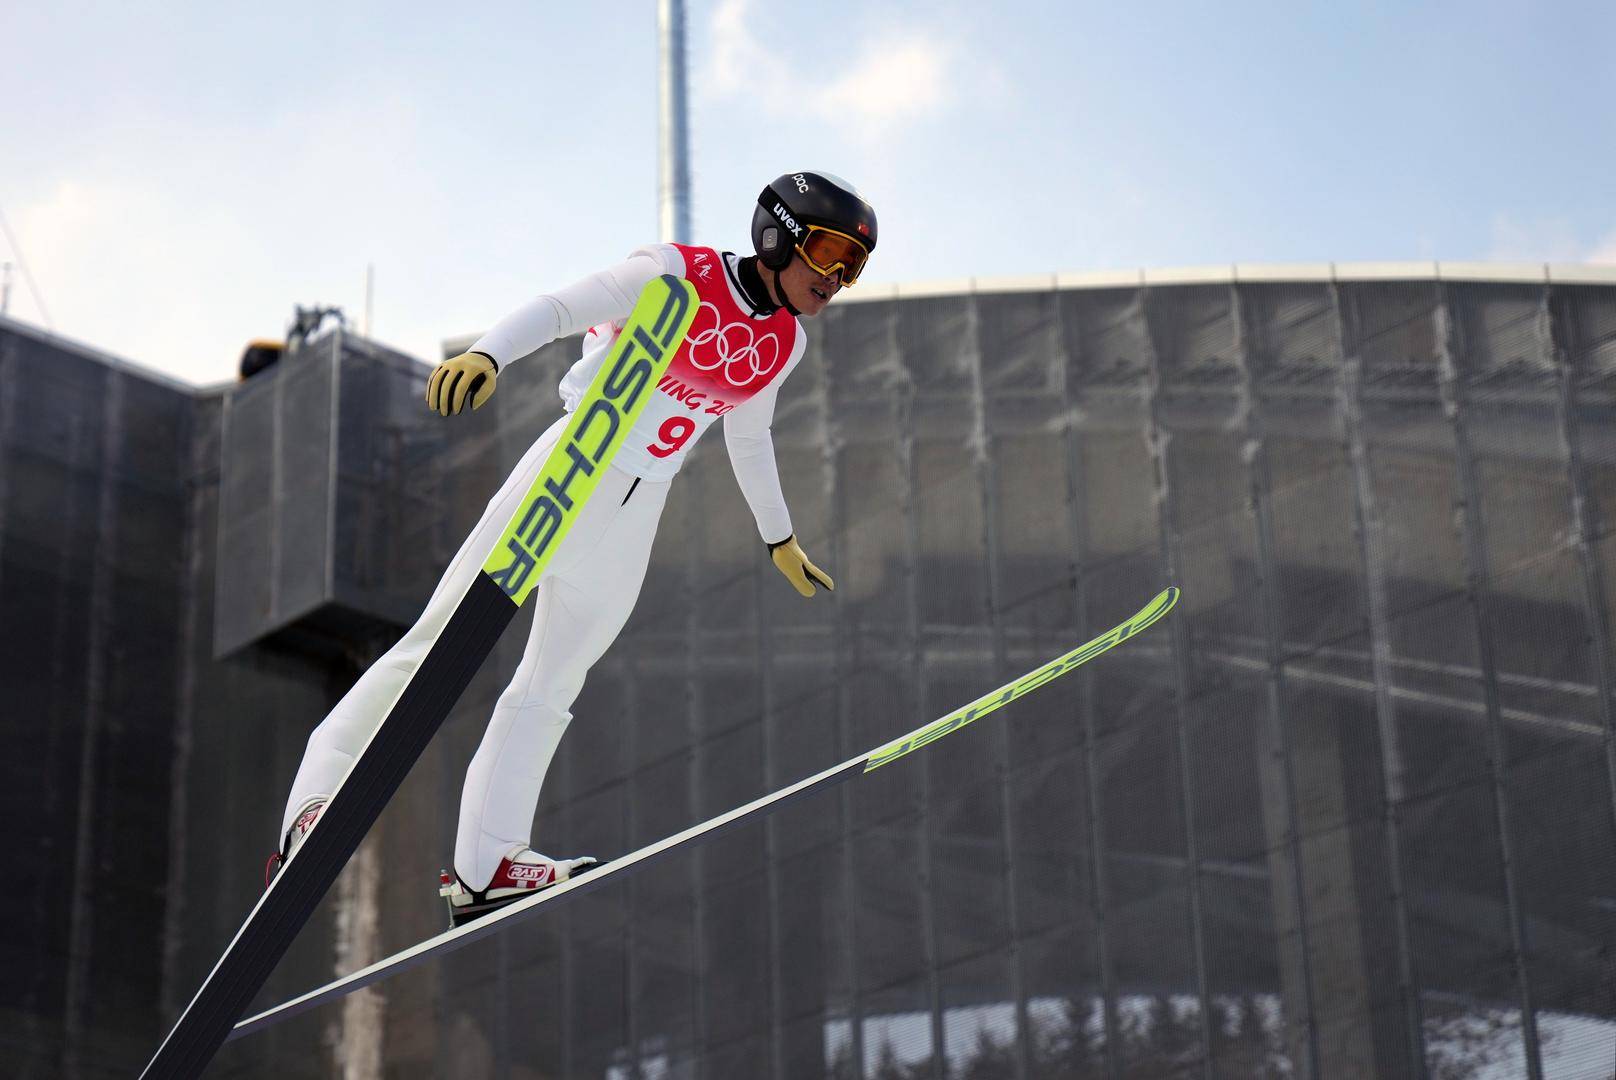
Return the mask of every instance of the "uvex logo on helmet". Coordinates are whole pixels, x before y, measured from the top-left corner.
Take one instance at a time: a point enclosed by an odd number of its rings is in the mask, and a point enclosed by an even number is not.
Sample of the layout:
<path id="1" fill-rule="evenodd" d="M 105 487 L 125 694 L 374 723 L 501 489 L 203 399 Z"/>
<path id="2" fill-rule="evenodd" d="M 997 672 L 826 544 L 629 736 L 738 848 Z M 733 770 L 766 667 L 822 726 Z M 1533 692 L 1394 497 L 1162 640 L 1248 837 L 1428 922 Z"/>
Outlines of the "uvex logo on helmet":
<path id="1" fill-rule="evenodd" d="M 774 205 L 773 211 L 776 216 L 792 233 L 796 238 L 801 238 L 803 230 L 787 208 L 777 200 Z"/>

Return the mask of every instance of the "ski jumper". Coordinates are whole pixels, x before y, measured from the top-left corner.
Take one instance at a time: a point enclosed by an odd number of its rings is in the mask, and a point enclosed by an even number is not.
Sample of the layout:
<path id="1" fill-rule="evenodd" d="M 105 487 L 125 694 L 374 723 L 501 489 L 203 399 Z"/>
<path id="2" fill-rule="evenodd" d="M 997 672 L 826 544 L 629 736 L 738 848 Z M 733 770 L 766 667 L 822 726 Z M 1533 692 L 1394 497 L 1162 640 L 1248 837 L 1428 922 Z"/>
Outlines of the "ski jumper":
<path id="1" fill-rule="evenodd" d="M 626 441 L 560 546 L 534 595 L 535 610 L 528 640 L 514 676 L 501 695 L 466 774 L 453 864 L 464 884 L 482 890 L 512 846 L 528 845 L 541 785 L 589 669 L 621 631 L 637 599 L 669 485 L 701 433 L 722 417 L 731 465 L 765 542 L 781 541 L 793 532 L 778 478 L 770 432 L 776 394 L 805 351 L 805 337 L 796 319 L 745 286 L 737 256 L 701 247 L 658 245 L 637 250 L 627 261 L 531 302 L 496 324 L 471 349 L 494 357 L 503 374 L 510 363 L 557 338 L 585 330 L 584 353 L 559 384 L 563 407 L 570 413 L 592 381 L 645 284 L 664 272 L 690 280 L 700 303 L 691 330 Z M 282 826 L 283 835 L 308 800 L 330 796 L 406 684 L 499 538 L 565 427 L 564 415 L 538 438 L 499 489 L 452 560 L 415 625 L 362 675 L 313 733 L 292 787 Z"/>

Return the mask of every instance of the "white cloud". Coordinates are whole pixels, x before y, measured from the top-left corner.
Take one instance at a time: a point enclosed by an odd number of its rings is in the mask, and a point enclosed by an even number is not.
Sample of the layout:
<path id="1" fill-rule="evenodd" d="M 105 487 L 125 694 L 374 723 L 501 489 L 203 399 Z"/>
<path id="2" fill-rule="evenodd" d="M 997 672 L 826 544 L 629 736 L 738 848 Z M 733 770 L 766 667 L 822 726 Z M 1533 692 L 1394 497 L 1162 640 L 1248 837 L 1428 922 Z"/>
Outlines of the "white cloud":
<path id="1" fill-rule="evenodd" d="M 1616 229 L 1613 229 L 1586 254 L 1586 261 L 1592 263 L 1603 263 L 1616 264 Z"/>
<path id="2" fill-rule="evenodd" d="M 963 51 L 959 44 L 927 32 L 897 25 L 864 29 L 860 50 L 828 82 L 820 71 L 829 64 L 799 65 L 786 51 L 769 46 L 752 28 L 753 0 L 722 0 L 711 18 L 707 59 L 694 79 L 698 98 L 707 102 L 746 95 L 777 119 L 787 111 L 845 125 L 857 136 L 870 141 L 886 138 L 905 124 L 941 115 L 956 101 L 950 76 L 959 74 Z M 999 80 L 986 70 L 976 77 L 999 86 Z"/>
<path id="3" fill-rule="evenodd" d="M 1505 214 L 1496 214 L 1492 222 L 1490 247 L 1487 256 L 1489 260 L 1523 262 L 1578 262 L 1584 256 L 1585 246 L 1580 240 L 1572 223 L 1568 218 L 1551 216 L 1526 219 L 1515 218 Z"/>
<path id="4" fill-rule="evenodd" d="M 1552 216 L 1523 220 L 1501 214 L 1495 216 L 1492 225 L 1492 242 L 1486 258 L 1502 261 L 1574 263 L 1616 263 L 1616 228 L 1591 241 L 1568 217 Z"/>
<path id="5" fill-rule="evenodd" d="M 748 78 L 762 76 L 772 81 L 779 78 L 776 64 L 778 60 L 750 30 L 747 18 L 750 0 L 723 0 L 714 10 L 711 23 L 710 45 L 711 53 L 697 82 L 698 92 L 702 97 L 727 97 L 742 91 L 746 87 Z"/>
<path id="6" fill-rule="evenodd" d="M 870 46 L 847 73 L 830 84 L 821 96 L 813 98 L 820 115 L 854 119 L 870 136 L 879 136 L 908 121 L 942 112 L 952 100 L 946 75 L 950 65 L 951 45 L 926 38 L 893 39 Z"/>
<path id="7" fill-rule="evenodd" d="M 221 293 L 216 284 L 237 274 L 252 277 L 240 255 L 252 245 L 243 224 L 213 205 L 177 200 L 159 188 L 130 181 L 82 178 L 59 181 L 42 199 L 23 205 L 15 215 L 14 230 L 57 326 L 63 333 L 194 380 L 221 378 L 243 343 L 244 326 L 252 325 L 251 299 L 239 290 Z M 226 350 L 210 364 L 206 354 L 210 346 Z M 177 341 L 196 351 L 176 357 Z M 273 324 L 261 329 L 274 334 L 280 326 Z"/>
<path id="8" fill-rule="evenodd" d="M 247 339 L 282 334 L 295 304 L 341 304 L 357 326 L 363 315 L 365 265 L 378 263 L 377 336 L 418 356 L 432 357 L 445 330 L 429 290 L 440 287 L 454 227 L 445 220 L 442 171 L 420 144 L 415 106 L 402 95 L 383 93 L 270 115 L 252 129 L 164 120 L 101 144 L 95 157 L 68 164 L 30 199 L 6 207 L 21 247 L 60 333 L 195 382 L 227 380 Z M 12 314 L 37 317 L 26 289 L 14 288 Z"/>

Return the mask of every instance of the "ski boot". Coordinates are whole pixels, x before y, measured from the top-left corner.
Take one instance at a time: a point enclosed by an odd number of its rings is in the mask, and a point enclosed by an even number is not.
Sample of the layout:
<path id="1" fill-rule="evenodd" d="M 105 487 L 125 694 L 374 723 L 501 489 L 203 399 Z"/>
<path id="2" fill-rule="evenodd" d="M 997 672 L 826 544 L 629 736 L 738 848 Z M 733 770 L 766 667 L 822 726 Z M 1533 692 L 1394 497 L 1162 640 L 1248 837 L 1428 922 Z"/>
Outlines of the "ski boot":
<path id="1" fill-rule="evenodd" d="M 318 796 L 305 801 L 291 827 L 285 835 L 281 849 L 270 856 L 265 867 L 265 889 L 269 887 L 275 876 L 301 845 L 323 811 L 327 801 L 325 796 Z"/>
<path id="2" fill-rule="evenodd" d="M 440 894 L 448 905 L 451 929 L 461 926 L 532 893 L 581 875 L 600 863 L 593 857 L 553 860 L 524 845 L 517 845 L 502 859 L 488 886 L 482 890 L 471 890 L 450 870 L 440 870 Z"/>

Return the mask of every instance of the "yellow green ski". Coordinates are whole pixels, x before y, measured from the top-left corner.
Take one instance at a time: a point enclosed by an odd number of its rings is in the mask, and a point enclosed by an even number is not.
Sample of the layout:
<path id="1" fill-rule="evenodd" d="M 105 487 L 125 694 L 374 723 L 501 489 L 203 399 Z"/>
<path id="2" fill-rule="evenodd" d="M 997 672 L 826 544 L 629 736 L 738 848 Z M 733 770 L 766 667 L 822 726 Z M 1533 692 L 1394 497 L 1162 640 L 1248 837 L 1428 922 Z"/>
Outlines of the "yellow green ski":
<path id="1" fill-rule="evenodd" d="M 690 327 L 697 309 L 695 289 L 688 281 L 665 275 L 646 286 L 621 334 L 504 533 L 482 568 L 519 608 L 538 583 L 551 555 L 559 546 L 650 397 Z"/>
<path id="2" fill-rule="evenodd" d="M 1168 613 L 1178 601 L 1179 589 L 1171 587 L 1158 594 L 1143 610 L 1113 629 L 947 715 L 880 747 L 868 755 L 863 771 L 867 772 L 889 763 L 962 727 L 1082 664 L 1146 629 Z"/>

